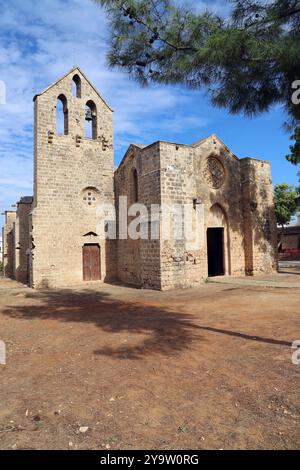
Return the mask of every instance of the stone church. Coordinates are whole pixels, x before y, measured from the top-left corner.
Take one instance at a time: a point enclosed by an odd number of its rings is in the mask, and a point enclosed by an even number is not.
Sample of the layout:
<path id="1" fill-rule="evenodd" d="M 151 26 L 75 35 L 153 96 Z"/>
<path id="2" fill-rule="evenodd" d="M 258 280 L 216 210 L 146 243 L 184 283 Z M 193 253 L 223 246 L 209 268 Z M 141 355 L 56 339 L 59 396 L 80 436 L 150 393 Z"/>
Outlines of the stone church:
<path id="1" fill-rule="evenodd" d="M 131 144 L 118 168 L 114 168 L 113 129 L 113 111 L 80 69 L 76 67 L 49 87 L 34 97 L 34 196 L 20 198 L 16 210 L 6 211 L 3 233 L 4 274 L 34 288 L 62 287 L 94 282 L 107 282 L 116 281 L 140 287 L 161 290 L 196 286 L 209 276 L 225 275 L 236 276 L 269 273 L 277 269 L 277 233 L 269 162 L 250 158 L 238 159 L 215 134 L 190 145 L 159 141 L 146 145 Z M 118 215 L 120 196 L 127 196 L 128 205 L 139 202 L 148 208 L 152 205 L 189 204 L 194 208 L 202 206 L 201 235 L 204 243 L 193 248 L 183 239 L 157 237 L 131 239 L 119 237 L 118 221 L 115 239 L 106 239 L 99 235 L 99 215 L 96 208 L 101 204 L 113 204 Z M 162 212 L 158 224 L 158 234 L 164 221 Z"/>

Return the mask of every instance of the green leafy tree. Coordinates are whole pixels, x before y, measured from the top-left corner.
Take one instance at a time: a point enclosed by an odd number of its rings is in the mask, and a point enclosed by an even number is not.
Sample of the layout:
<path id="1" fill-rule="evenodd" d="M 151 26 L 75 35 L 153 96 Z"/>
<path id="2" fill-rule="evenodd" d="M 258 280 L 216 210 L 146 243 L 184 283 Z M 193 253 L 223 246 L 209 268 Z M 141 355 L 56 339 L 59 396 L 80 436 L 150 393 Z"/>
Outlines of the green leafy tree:
<path id="1" fill-rule="evenodd" d="M 282 226 L 281 227 L 281 238 L 279 244 L 282 242 L 282 238 L 284 233 L 284 226 L 290 222 L 292 218 L 300 208 L 299 192 L 293 186 L 289 186 L 288 184 L 283 183 L 275 186 L 274 201 L 275 199 L 275 211 L 278 225 Z"/>
<path id="2" fill-rule="evenodd" d="M 294 144 L 290 146 L 290 154 L 286 156 L 287 160 L 296 165 L 300 162 L 300 127 L 296 127 L 294 134 L 291 136 L 291 140 L 295 140 Z"/>
<path id="3" fill-rule="evenodd" d="M 205 87 L 214 105 L 227 108 L 232 114 L 241 112 L 251 116 L 269 110 L 272 105 L 280 104 L 285 107 L 288 117 L 286 125 L 289 131 L 296 129 L 292 137 L 296 142 L 292 148 L 288 160 L 295 164 L 300 162 L 299 138 L 300 128 L 300 106 L 292 103 L 292 85 L 300 76 L 300 56 L 299 52 L 300 32 L 300 0 L 277 0 L 269 1 L 233 0 L 229 2 L 232 6 L 230 14 L 226 17 L 207 10 L 201 13 L 195 9 L 196 2 L 186 0 L 185 3 L 168 0 L 94 0 L 106 9 L 110 23 L 110 48 L 107 60 L 112 67 L 120 67 L 144 85 L 149 83 L 182 84 L 192 88 Z"/>
<path id="4" fill-rule="evenodd" d="M 299 205 L 300 207 L 300 170 L 297 174 L 297 175 L 299 179 L 299 185 L 297 189 L 298 196 L 297 197 L 297 202 Z"/>

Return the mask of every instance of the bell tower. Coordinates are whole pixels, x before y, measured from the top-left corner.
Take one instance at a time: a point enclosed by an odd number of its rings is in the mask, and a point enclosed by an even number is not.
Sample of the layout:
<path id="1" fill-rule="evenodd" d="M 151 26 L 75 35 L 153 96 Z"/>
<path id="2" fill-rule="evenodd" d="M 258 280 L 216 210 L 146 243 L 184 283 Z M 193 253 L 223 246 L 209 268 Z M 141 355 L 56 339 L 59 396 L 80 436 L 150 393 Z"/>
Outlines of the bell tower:
<path id="1" fill-rule="evenodd" d="M 93 272 L 93 263 L 98 266 L 96 275 L 91 274 L 91 280 L 103 281 L 114 276 L 113 249 L 99 235 L 97 228 L 99 222 L 97 214 L 100 204 L 114 204 L 113 181 L 114 166 L 113 157 L 113 126 L 112 121 L 113 111 L 80 69 L 76 67 L 45 90 L 34 97 L 35 132 L 34 157 L 34 207 L 32 212 L 31 283 L 33 287 L 61 286 L 84 283 L 83 264 L 84 252 L 99 253 L 99 259 L 92 259 L 90 268 Z M 83 248 L 90 244 L 99 248 L 95 249 Z"/>

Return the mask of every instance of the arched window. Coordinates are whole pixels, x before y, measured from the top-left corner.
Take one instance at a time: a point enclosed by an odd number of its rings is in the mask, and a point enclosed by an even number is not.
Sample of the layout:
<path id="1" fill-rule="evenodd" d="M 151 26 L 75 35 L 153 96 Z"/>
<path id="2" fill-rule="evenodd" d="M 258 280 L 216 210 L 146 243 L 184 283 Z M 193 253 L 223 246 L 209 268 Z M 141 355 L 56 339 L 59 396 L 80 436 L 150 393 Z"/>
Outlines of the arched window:
<path id="1" fill-rule="evenodd" d="M 72 82 L 72 94 L 74 97 L 81 98 L 81 81 L 80 77 L 76 74 L 77 75 L 74 75 Z"/>
<path id="2" fill-rule="evenodd" d="M 85 109 L 85 136 L 86 138 L 97 139 L 97 111 L 95 103 L 93 101 L 89 100 L 86 104 Z"/>
<path id="3" fill-rule="evenodd" d="M 138 201 L 138 176 L 137 171 L 135 168 L 132 173 L 132 197 L 133 203 L 137 203 Z"/>
<path id="4" fill-rule="evenodd" d="M 64 95 L 60 95 L 57 100 L 56 111 L 56 128 L 57 134 L 62 134 L 67 135 L 68 133 L 68 115 L 67 100 L 65 96 Z"/>

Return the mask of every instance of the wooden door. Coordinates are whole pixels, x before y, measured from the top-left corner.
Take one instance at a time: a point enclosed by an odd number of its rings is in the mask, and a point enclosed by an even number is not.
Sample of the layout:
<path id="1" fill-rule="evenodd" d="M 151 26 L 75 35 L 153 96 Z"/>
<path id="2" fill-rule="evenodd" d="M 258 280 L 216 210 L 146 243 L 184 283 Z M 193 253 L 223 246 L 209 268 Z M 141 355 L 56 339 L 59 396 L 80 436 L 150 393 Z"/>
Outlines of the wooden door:
<path id="1" fill-rule="evenodd" d="M 100 258 L 100 249 L 99 245 L 94 245 L 91 244 L 83 246 L 83 281 L 99 280 L 101 279 Z"/>

